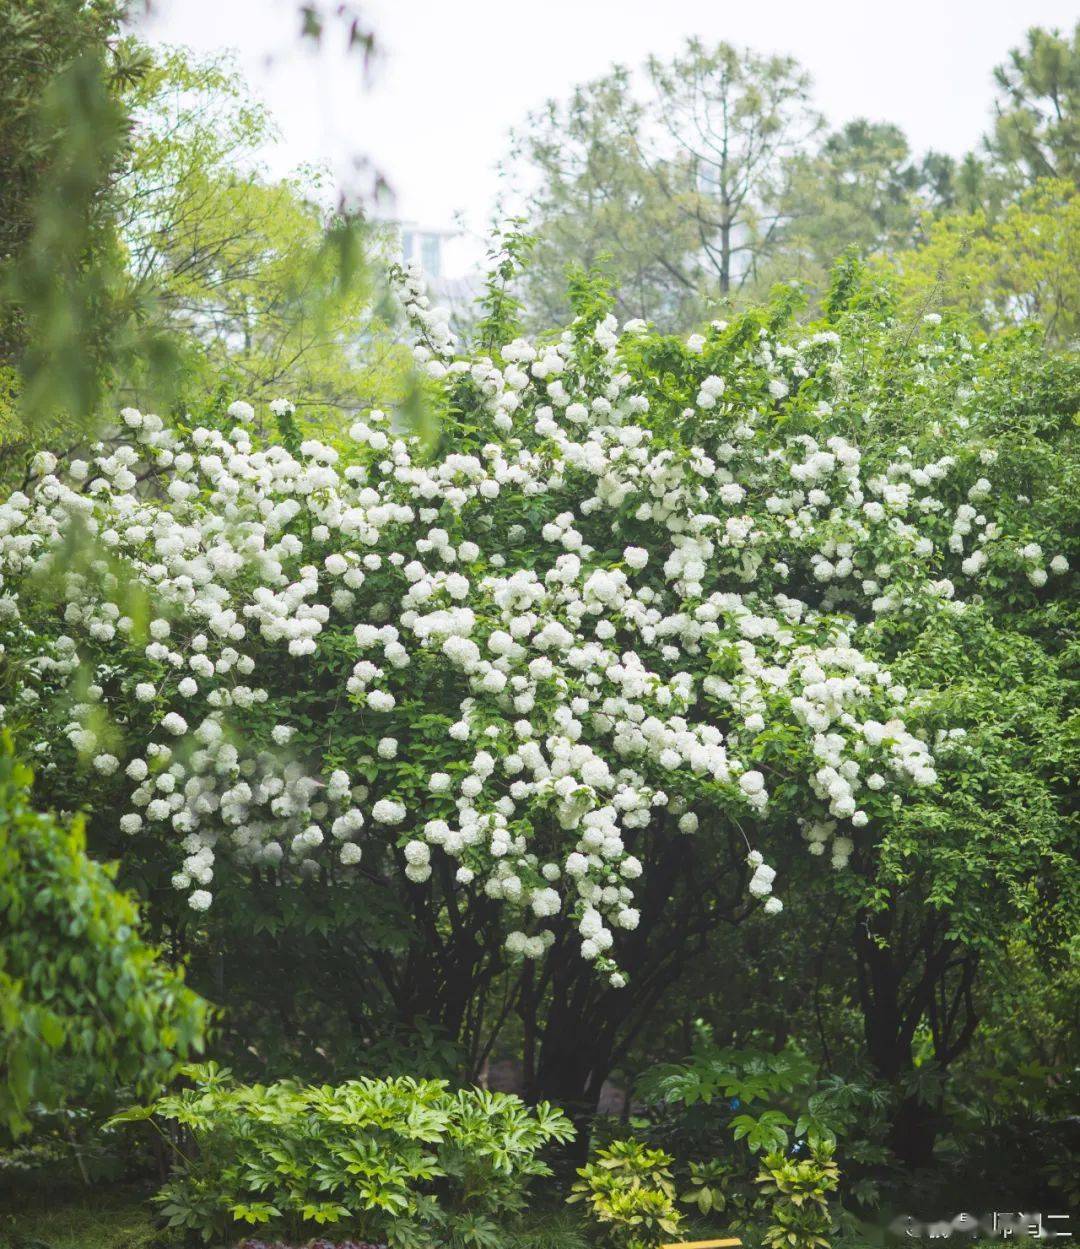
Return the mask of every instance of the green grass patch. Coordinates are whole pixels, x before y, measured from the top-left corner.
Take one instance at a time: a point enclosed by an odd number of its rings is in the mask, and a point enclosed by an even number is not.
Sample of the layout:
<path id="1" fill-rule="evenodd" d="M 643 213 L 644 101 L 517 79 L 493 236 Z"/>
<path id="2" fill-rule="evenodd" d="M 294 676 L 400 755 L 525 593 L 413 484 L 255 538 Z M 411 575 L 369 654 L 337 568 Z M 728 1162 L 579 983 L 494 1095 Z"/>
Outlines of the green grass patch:
<path id="1" fill-rule="evenodd" d="M 155 1226 L 154 1213 L 145 1191 L 100 1186 L 78 1192 L 62 1191 L 51 1193 L 41 1185 L 23 1190 L 5 1188 L 0 1194 L 0 1249 L 171 1249 L 179 1242 Z"/>

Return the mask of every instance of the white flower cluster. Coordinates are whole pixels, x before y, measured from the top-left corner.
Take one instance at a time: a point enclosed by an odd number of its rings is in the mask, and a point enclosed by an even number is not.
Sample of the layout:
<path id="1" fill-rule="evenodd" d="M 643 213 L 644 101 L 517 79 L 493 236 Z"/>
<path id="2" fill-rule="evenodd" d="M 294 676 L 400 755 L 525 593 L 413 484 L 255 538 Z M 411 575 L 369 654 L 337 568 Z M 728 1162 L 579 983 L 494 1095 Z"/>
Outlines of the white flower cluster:
<path id="1" fill-rule="evenodd" d="M 774 436 L 761 410 L 733 410 L 731 382 L 709 373 L 690 383 L 696 407 L 658 416 L 625 367 L 613 318 L 544 346 L 516 340 L 495 359 L 456 357 L 446 315 L 430 307 L 415 272 L 404 275 L 405 308 L 418 329 L 417 363 L 469 409 L 469 428 L 434 460 L 379 411 L 352 425 L 353 455 L 310 439 L 297 450 L 255 441 L 250 404 L 231 405 L 232 429 L 178 432 L 156 417 L 125 409 L 119 435 L 63 467 L 48 453 L 39 455 L 32 484 L 0 504 L 0 641 L 16 665 L 16 701 L 42 735 L 31 747 L 44 774 L 91 763 L 101 784 L 123 782 L 122 832 L 174 837 L 182 864 L 173 881 L 197 911 L 209 907 L 215 866 L 223 854 L 241 866 L 319 873 L 332 847 L 342 868 L 356 867 L 368 845 L 393 851 L 407 880 L 423 886 L 437 858 L 450 861 L 454 889 L 481 891 L 507 908 L 510 952 L 540 958 L 551 943 L 556 916 L 573 919 L 584 955 L 621 985 L 613 953 L 617 933 L 639 925 L 634 892 L 649 831 L 698 836 L 742 820 L 768 822 L 774 790 L 800 783 L 797 811 L 810 850 L 842 867 L 873 811 L 936 779 L 932 751 L 910 724 L 913 698 L 857 641 L 876 618 L 910 610 L 960 610 L 954 578 L 977 580 L 992 561 L 1045 577 L 1040 546 L 1008 546 L 986 506 L 982 479 L 953 507 L 936 491 L 957 469 L 951 456 L 919 465 L 905 448 L 864 477 L 861 451 L 842 437 Z M 372 746 L 363 759 L 324 762 L 323 744 L 278 716 L 283 696 L 310 683 L 325 691 L 327 671 L 339 674 L 328 693 L 311 693 L 313 722 L 343 700 Z M 769 369 L 768 395 L 780 403 L 806 369 L 798 350 L 762 342 L 753 362 Z M 749 893 L 775 914 L 774 870 L 753 850 Z M 51 575 L 60 591 L 59 616 L 35 616 L 30 586 Z M 68 536 L 79 525 L 96 540 L 89 567 L 68 561 Z M 146 635 L 127 612 L 134 583 L 157 608 Z M 98 738 L 105 711 L 126 732 L 126 750 Z M 835 335 L 818 335 L 801 350 L 835 355 Z M 50 737 L 48 714 L 63 706 L 62 734 Z M 440 761 L 418 785 L 417 760 Z"/>

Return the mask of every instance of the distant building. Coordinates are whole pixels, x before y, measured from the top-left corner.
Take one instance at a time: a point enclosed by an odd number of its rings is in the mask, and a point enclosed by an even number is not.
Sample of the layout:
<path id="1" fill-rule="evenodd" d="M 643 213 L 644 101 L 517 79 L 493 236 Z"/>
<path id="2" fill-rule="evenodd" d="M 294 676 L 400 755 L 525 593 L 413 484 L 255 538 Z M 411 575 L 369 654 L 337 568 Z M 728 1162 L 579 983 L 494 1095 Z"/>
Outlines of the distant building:
<path id="1" fill-rule="evenodd" d="M 454 237 L 455 231 L 443 230 L 422 229 L 411 223 L 401 225 L 401 258 L 403 263 L 418 262 L 431 282 L 442 278 L 444 242 Z"/>
<path id="2" fill-rule="evenodd" d="M 411 221 L 396 222 L 400 237 L 400 257 L 403 263 L 415 262 L 420 265 L 433 301 L 447 305 L 456 311 L 465 312 L 482 288 L 483 278 L 482 261 L 484 250 L 481 240 L 460 228 L 430 228 Z"/>

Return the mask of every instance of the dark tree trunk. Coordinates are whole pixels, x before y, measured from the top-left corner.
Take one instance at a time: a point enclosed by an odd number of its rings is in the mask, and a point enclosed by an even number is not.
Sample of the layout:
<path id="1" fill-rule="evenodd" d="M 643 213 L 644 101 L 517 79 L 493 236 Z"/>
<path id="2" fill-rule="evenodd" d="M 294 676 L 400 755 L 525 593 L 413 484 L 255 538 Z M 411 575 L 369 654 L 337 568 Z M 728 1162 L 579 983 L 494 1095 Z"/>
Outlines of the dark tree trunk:
<path id="1" fill-rule="evenodd" d="M 573 1103 L 592 1113 L 595 1109 L 602 1085 L 611 1072 L 614 1035 L 614 1028 L 600 1026 L 594 1010 L 583 1014 L 570 1003 L 564 1002 L 550 1007 L 545 1028 L 545 1037 L 531 1093 L 534 1098 L 552 1100 L 562 1104 Z M 612 1022 L 617 1027 L 618 1017 Z"/>
<path id="2" fill-rule="evenodd" d="M 539 1033 L 541 1042 L 534 1072 L 526 1092 L 530 1101 L 550 1101 L 562 1108 L 572 1119 L 578 1132 L 569 1152 L 573 1162 L 583 1161 L 587 1155 L 591 1120 L 596 1112 L 602 1086 L 613 1066 L 613 1043 L 622 1009 L 614 1003 L 614 1020 L 610 1004 L 605 1012 L 603 1000 L 620 996 L 599 986 L 594 970 L 584 964 L 568 940 L 555 953 L 549 1003 Z M 534 1031 L 540 1021 L 533 1019 Z M 534 1011 L 540 1005 L 533 1001 Z"/>
<path id="3" fill-rule="evenodd" d="M 900 1101 L 893 1115 L 888 1138 L 889 1148 L 904 1165 L 911 1168 L 930 1168 L 933 1163 L 933 1153 L 936 1142 L 939 1124 L 935 1109 L 913 1096 L 907 1096 Z"/>
<path id="4" fill-rule="evenodd" d="M 972 952 L 960 950 L 948 936 L 948 917 L 937 911 L 914 923 L 895 896 L 886 910 L 858 915 L 854 936 L 858 989 L 868 1056 L 879 1077 L 893 1087 L 897 1098 L 887 1141 L 895 1156 L 908 1167 L 929 1168 L 941 1123 L 939 1109 L 903 1088 L 914 1071 L 913 1041 L 920 1024 L 929 1023 L 934 1042 L 934 1059 L 940 1068 L 945 1068 L 969 1045 L 977 1023 L 971 995 L 978 960 Z"/>
<path id="5" fill-rule="evenodd" d="M 618 957 L 629 981 L 623 989 L 611 988 L 579 954 L 576 930 L 566 927 L 548 955 L 545 992 L 534 999 L 534 1007 L 543 1017 L 536 1022 L 540 1044 L 535 1076 L 527 1092 L 532 1100 L 552 1100 L 569 1113 L 580 1130 L 571 1152 L 583 1159 L 587 1151 L 589 1130 L 603 1087 L 671 989 L 676 986 L 690 960 L 703 954 L 711 932 L 722 923 L 738 923 L 747 913 L 742 882 L 737 876 L 730 898 L 710 898 L 692 884 L 704 867 L 689 851 L 694 844 L 661 828 L 652 832 L 638 929 L 624 937 Z"/>

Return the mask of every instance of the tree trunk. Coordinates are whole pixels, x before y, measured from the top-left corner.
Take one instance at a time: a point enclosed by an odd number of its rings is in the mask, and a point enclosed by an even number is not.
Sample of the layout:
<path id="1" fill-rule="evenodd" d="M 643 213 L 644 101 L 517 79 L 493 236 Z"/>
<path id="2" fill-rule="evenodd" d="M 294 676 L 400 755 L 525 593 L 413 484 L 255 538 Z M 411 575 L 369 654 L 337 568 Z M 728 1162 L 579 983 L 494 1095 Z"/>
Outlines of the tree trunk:
<path id="1" fill-rule="evenodd" d="M 917 1028 L 932 1007 L 934 997 L 950 968 L 951 942 L 937 940 L 943 920 L 936 916 L 919 928 L 916 940 L 905 950 L 901 936 L 903 929 L 895 905 L 872 916 L 864 912 L 857 918 L 854 943 L 857 963 L 857 979 L 868 1056 L 879 1077 L 894 1088 L 897 1099 L 888 1136 L 889 1147 L 904 1166 L 922 1168 L 931 1166 L 940 1120 L 935 1108 L 902 1087 L 914 1071 L 913 1041 Z M 939 1040 L 935 1058 L 944 1067 L 953 1055 Z"/>
<path id="2" fill-rule="evenodd" d="M 609 1000 L 620 995 L 603 992 L 603 999 L 598 1000 L 594 972 L 587 966 L 583 974 L 569 959 L 582 963 L 573 950 L 566 950 L 566 960 L 556 970 L 552 983 L 552 996 L 542 1031 L 542 1040 L 533 1080 L 527 1092 L 531 1101 L 549 1100 L 567 1112 L 577 1128 L 577 1135 L 569 1151 L 572 1160 L 580 1164 L 587 1156 L 592 1120 L 596 1112 L 601 1090 L 612 1069 L 614 1043 L 619 1022 L 626 1009 Z"/>
<path id="3" fill-rule="evenodd" d="M 721 242 L 721 265 L 719 280 L 721 293 L 725 296 L 729 294 L 731 285 L 732 230 L 732 224 L 725 209 L 725 215 L 720 228 Z"/>
<path id="4" fill-rule="evenodd" d="M 910 1095 L 901 1100 L 893 1115 L 888 1138 L 888 1145 L 897 1158 L 908 1168 L 930 1168 L 933 1164 L 933 1155 L 938 1128 L 938 1120 L 933 1107 Z"/>

